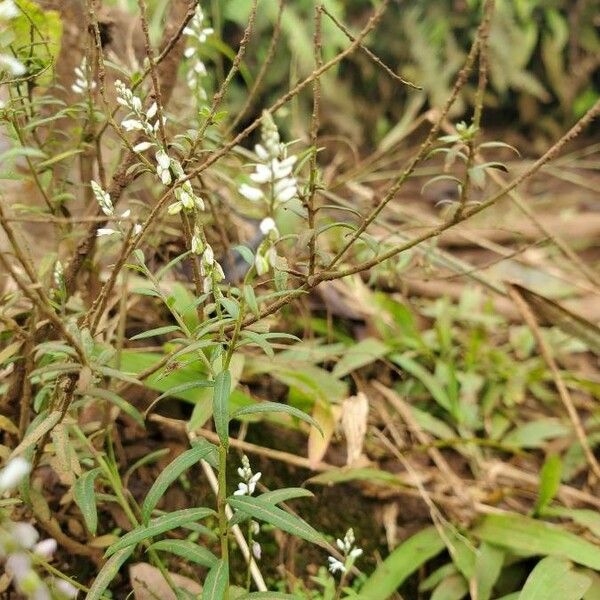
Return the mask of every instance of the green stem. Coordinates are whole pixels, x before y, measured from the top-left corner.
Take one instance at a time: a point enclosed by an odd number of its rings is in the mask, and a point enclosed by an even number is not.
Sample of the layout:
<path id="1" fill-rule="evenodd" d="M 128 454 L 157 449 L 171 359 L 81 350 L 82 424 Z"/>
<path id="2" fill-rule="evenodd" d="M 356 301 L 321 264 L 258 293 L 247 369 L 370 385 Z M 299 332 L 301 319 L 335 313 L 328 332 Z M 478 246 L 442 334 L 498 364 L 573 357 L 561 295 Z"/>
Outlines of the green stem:
<path id="1" fill-rule="evenodd" d="M 217 502 L 219 521 L 219 530 L 221 546 L 221 558 L 225 563 L 229 564 L 228 528 L 228 521 L 226 511 L 226 503 L 227 493 L 226 480 L 227 458 L 227 450 L 221 443 L 219 446 L 219 458 L 218 489 Z M 227 585 L 224 596 L 224 600 L 228 600 L 228 587 Z"/>

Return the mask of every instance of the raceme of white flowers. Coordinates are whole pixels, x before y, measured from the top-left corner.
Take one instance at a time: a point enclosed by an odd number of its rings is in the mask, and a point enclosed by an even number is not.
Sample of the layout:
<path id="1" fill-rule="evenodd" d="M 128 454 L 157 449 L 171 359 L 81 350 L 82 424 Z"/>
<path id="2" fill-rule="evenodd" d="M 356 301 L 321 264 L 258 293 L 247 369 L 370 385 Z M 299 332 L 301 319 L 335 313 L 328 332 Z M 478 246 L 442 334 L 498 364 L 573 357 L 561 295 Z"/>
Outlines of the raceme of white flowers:
<path id="1" fill-rule="evenodd" d="M 184 30 L 184 34 L 189 37 L 190 43 L 184 53 L 186 58 L 190 59 L 190 63 L 186 77 L 188 85 L 197 95 L 202 100 L 207 100 L 207 94 L 201 80 L 208 75 L 206 67 L 200 56 L 200 49 L 205 43 L 209 35 L 214 34 L 214 29 L 210 27 L 205 27 L 205 16 L 200 6 L 197 6 L 194 16 L 188 25 Z"/>
<path id="2" fill-rule="evenodd" d="M 233 495 L 240 496 L 246 495 L 250 496 L 255 492 L 257 484 L 261 477 L 261 472 L 253 473 L 247 455 L 242 455 L 242 466 L 237 469 L 238 474 L 243 481 L 238 484 L 238 488 Z M 262 553 L 262 549 L 260 543 L 252 539 L 251 548 L 252 554 L 256 560 L 260 560 Z M 249 526 L 249 531 L 252 536 L 257 536 L 260 532 L 260 524 L 252 519 Z"/>
<path id="3" fill-rule="evenodd" d="M 96 88 L 96 82 L 88 78 L 89 77 L 86 57 L 83 58 L 79 66 L 75 67 L 74 71 L 75 75 L 75 82 L 71 86 L 72 91 L 78 94 L 83 95 Z"/>
<path id="4" fill-rule="evenodd" d="M 44 582 L 33 567 L 36 559 L 47 561 L 51 559 L 57 548 L 57 542 L 52 537 L 40 541 L 38 531 L 29 523 L 12 521 L 0 509 L 0 562 L 4 562 L 4 570 L 11 579 L 14 586 L 22 595 L 32 600 L 68 600 L 77 597 L 77 590 L 69 583 L 60 579 L 53 578 Z M 0 495 L 14 490 L 32 469 L 30 463 L 21 457 L 15 457 L 0 472 Z"/>
<path id="5" fill-rule="evenodd" d="M 203 292 L 208 293 L 212 292 L 217 294 L 218 290 L 218 284 L 225 279 L 225 275 L 221 266 L 215 258 L 213 249 L 208 243 L 203 240 L 202 233 L 200 227 L 196 224 L 191 241 L 191 249 L 196 255 L 200 256 L 200 273 L 203 278 Z"/>
<path id="6" fill-rule="evenodd" d="M 267 205 L 270 215 L 280 205 L 285 203 L 297 196 L 297 181 L 292 175 L 293 167 L 297 160 L 295 155 L 288 156 L 286 144 L 281 143 L 278 129 L 270 113 L 263 110 L 261 121 L 261 143 L 255 146 L 255 152 L 259 160 L 254 166 L 254 172 L 249 176 L 253 183 L 259 185 L 242 184 L 238 190 L 241 195 L 254 202 L 263 202 Z"/>
<path id="7" fill-rule="evenodd" d="M 103 190 L 99 184 L 92 179 L 90 183 L 94 196 L 99 206 L 104 214 L 109 217 L 115 217 L 113 204 L 109 193 Z M 123 235 L 123 231 L 119 226 L 119 229 L 106 227 L 97 229 L 97 237 L 119 234 Z M 127 219 L 130 217 L 131 211 L 126 209 L 117 219 Z M 141 225 L 136 223 L 133 229 L 133 233 L 137 235 L 141 230 Z"/>
<path id="8" fill-rule="evenodd" d="M 20 61 L 10 54 L 2 52 L 0 52 L 0 71 L 6 71 L 11 75 L 17 77 L 25 74 L 26 70 L 24 65 Z M 4 35 L 7 26 L 7 22 L 20 15 L 19 9 L 13 0 L 2 0 L 0 3 L 0 32 Z"/>
<path id="9" fill-rule="evenodd" d="M 156 173 L 163 185 L 171 185 L 174 175 L 176 181 L 183 181 L 174 190 L 176 201 L 168 207 L 169 214 L 178 214 L 181 210 L 192 211 L 196 209 L 203 211 L 205 207 L 203 199 L 196 195 L 190 182 L 184 180 L 186 176 L 181 163 L 168 155 L 167 149 L 163 146 L 157 135 L 160 126 L 158 118 L 154 123 L 150 122 L 156 117 L 158 110 L 157 104 L 153 103 L 148 110 L 144 111 L 141 98 L 137 97 L 122 81 L 118 80 L 114 83 L 117 91 L 117 102 L 131 111 L 127 118 L 120 123 L 126 131 L 140 131 L 149 137 L 150 141 L 143 141 L 132 147 L 135 151 L 141 153 L 152 147 L 158 148 L 155 153 L 156 165 Z M 163 124 L 167 118 L 163 116 Z"/>
<path id="10" fill-rule="evenodd" d="M 337 539 L 336 544 L 338 548 L 343 554 L 344 560 L 342 561 L 332 556 L 328 557 L 329 568 L 330 572 L 334 574 L 338 572 L 345 573 L 351 569 L 356 559 L 362 555 L 363 551 L 362 549 L 355 546 L 355 536 L 352 528 L 350 528 L 343 539 Z"/>
<path id="11" fill-rule="evenodd" d="M 254 474 L 251 469 L 249 460 L 245 454 L 242 458 L 242 467 L 237 469 L 238 474 L 242 480 L 238 485 L 238 490 L 234 491 L 234 495 L 252 495 L 255 491 L 257 482 L 261 479 L 261 472 Z"/>

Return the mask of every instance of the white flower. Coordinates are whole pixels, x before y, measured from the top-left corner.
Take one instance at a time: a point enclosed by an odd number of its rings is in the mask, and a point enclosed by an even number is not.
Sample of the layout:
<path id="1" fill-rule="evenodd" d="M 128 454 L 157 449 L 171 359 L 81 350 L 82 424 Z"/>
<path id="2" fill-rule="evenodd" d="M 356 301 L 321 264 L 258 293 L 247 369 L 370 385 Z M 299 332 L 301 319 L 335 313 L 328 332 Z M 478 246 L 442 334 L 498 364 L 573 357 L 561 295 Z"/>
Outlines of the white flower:
<path id="1" fill-rule="evenodd" d="M 257 164 L 254 173 L 250 175 L 250 179 L 257 183 L 266 183 L 270 182 L 273 178 L 273 171 L 271 167 L 263 164 Z"/>
<path id="2" fill-rule="evenodd" d="M 100 185 L 93 180 L 92 179 L 90 183 L 95 197 L 103 213 L 108 216 L 112 216 L 114 214 L 114 210 L 110 195 L 110 194 L 102 189 Z"/>
<path id="3" fill-rule="evenodd" d="M 262 276 L 268 272 L 270 267 L 270 264 L 266 256 L 261 254 L 256 254 L 254 262 L 255 268 L 258 276 Z"/>
<path id="4" fill-rule="evenodd" d="M 107 236 L 112 235 L 116 233 L 118 233 L 115 229 L 109 228 L 99 228 L 96 233 L 97 237 Z"/>
<path id="5" fill-rule="evenodd" d="M 330 556 L 328 558 L 329 566 L 329 570 L 333 575 L 337 572 L 346 573 L 346 568 L 343 563 L 334 557 Z"/>
<path id="6" fill-rule="evenodd" d="M 170 166 L 170 161 L 169 157 L 166 152 L 162 149 L 158 150 L 155 156 L 157 163 L 160 167 L 164 169 L 168 169 Z"/>
<path id="7" fill-rule="evenodd" d="M 20 552 L 18 553 L 14 553 L 10 555 L 5 564 L 6 571 L 11 575 L 19 582 L 23 581 L 31 572 L 31 559 L 24 553 Z"/>
<path id="8" fill-rule="evenodd" d="M 5 20 L 9 20 L 19 15 L 19 8 L 15 5 L 14 0 L 3 0 L 0 4 L 0 19 Z"/>
<path id="9" fill-rule="evenodd" d="M 140 120 L 136 119 L 126 119 L 121 122 L 121 126 L 127 131 L 136 131 L 144 129 L 144 124 Z"/>
<path id="10" fill-rule="evenodd" d="M 15 58 L 9 55 L 5 54 L 0 54 L 0 71 L 3 67 L 7 70 L 14 76 L 20 76 L 25 74 L 26 70 L 25 66 L 21 62 Z"/>
<path id="11" fill-rule="evenodd" d="M 30 523 L 22 522 L 11 522 L 10 529 L 12 535 L 19 543 L 23 548 L 30 549 L 38 542 L 39 534 L 37 530 Z"/>
<path id="12" fill-rule="evenodd" d="M 133 151 L 140 153 L 148 149 L 154 145 L 152 142 L 144 141 L 145 142 L 141 142 L 133 147 Z"/>
<path id="13" fill-rule="evenodd" d="M 253 201 L 257 201 L 261 200 L 264 196 L 263 192 L 259 189 L 248 185 L 249 184 L 242 184 L 239 189 L 240 194 L 245 197 L 249 200 Z"/>
<path id="14" fill-rule="evenodd" d="M 64 268 L 61 262 L 57 260 L 54 267 L 53 276 L 54 282 L 57 287 L 60 288 L 64 285 Z"/>
<path id="15" fill-rule="evenodd" d="M 207 244 L 203 256 L 203 262 L 207 265 L 211 266 L 214 262 L 214 252 L 212 248 L 209 244 Z"/>
<path id="16" fill-rule="evenodd" d="M 360 548 L 354 548 L 354 549 L 350 551 L 349 556 L 354 559 L 359 557 L 363 554 L 363 550 Z"/>
<path id="17" fill-rule="evenodd" d="M 254 557 L 258 560 L 262 559 L 261 558 L 262 552 L 261 546 L 258 542 L 254 541 L 252 545 L 252 553 Z"/>
<path id="18" fill-rule="evenodd" d="M 264 161 L 268 160 L 270 157 L 268 151 L 261 144 L 257 144 L 256 146 L 255 144 L 255 152 L 260 159 Z"/>
<path id="19" fill-rule="evenodd" d="M 157 103 L 155 102 L 154 102 L 147 111 L 146 116 L 147 120 L 149 120 L 153 118 L 157 113 L 158 109 Z"/>
<path id="20" fill-rule="evenodd" d="M 274 220 L 270 217 L 266 217 L 268 218 L 263 219 L 260 224 L 259 226 L 260 230 L 263 234 L 263 235 L 267 235 L 272 230 L 276 229 L 276 225 Z"/>
<path id="21" fill-rule="evenodd" d="M 142 225 L 138 223 L 136 223 L 133 228 L 133 234 L 137 236 L 138 235 L 142 232 Z"/>
<path id="22" fill-rule="evenodd" d="M 55 539 L 51 538 L 47 538 L 37 543 L 33 548 L 33 552 L 39 556 L 45 559 L 50 559 L 57 549 L 57 543 Z"/>
<path id="23" fill-rule="evenodd" d="M 64 580 L 60 579 L 54 579 L 53 586 L 60 596 L 66 600 L 72 600 L 76 598 L 78 594 L 78 590 L 70 583 Z"/>
<path id="24" fill-rule="evenodd" d="M 173 215 L 177 214 L 182 211 L 183 206 L 180 202 L 177 202 L 170 204 L 167 210 L 167 211 L 169 215 Z"/>
<path id="25" fill-rule="evenodd" d="M 21 457 L 17 456 L 8 462 L 8 463 L 0 472 L 0 493 L 16 488 L 24 477 L 30 472 L 31 466 L 28 461 Z"/>
<path id="26" fill-rule="evenodd" d="M 257 482 L 261 479 L 261 475 L 260 471 L 253 475 L 247 455 L 242 456 L 242 467 L 237 469 L 238 474 L 244 481 L 238 484 L 238 490 L 234 491 L 234 495 L 252 495 L 255 491 Z"/>
<path id="27" fill-rule="evenodd" d="M 94 90 L 96 87 L 96 81 L 88 81 L 88 76 L 87 61 L 84 56 L 79 66 L 74 68 L 75 78 L 75 82 L 70 88 L 76 93 L 82 95 L 89 90 Z"/>

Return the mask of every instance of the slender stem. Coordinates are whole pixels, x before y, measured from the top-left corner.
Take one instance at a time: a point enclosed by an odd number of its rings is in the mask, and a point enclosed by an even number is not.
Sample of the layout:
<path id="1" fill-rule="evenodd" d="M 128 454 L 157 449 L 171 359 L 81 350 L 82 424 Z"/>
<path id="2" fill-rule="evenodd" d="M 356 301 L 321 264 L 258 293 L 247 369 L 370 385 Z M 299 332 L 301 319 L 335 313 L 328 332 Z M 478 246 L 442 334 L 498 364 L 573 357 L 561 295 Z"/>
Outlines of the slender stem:
<path id="1" fill-rule="evenodd" d="M 221 551 L 221 558 L 225 563 L 229 563 L 228 527 L 228 520 L 226 512 L 227 485 L 226 481 L 227 467 L 227 450 L 223 444 L 219 444 L 219 461 L 218 484 L 217 506 L 218 510 L 219 528 Z M 224 600 L 228 600 L 228 585 L 224 595 Z"/>

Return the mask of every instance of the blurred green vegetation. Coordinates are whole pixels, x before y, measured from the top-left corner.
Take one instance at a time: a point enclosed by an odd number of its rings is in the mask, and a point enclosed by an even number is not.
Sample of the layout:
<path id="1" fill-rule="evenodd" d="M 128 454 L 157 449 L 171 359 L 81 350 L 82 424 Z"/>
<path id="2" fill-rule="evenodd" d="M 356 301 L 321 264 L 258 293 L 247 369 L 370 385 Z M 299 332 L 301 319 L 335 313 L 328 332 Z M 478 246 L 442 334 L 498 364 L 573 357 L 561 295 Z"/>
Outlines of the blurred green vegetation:
<path id="1" fill-rule="evenodd" d="M 480 18 L 483 0 L 426 0 L 418 3 L 392 1 L 382 22 L 368 40 L 369 47 L 396 72 L 422 86 L 422 91 L 400 86 L 379 69 L 362 53 L 357 53 L 323 79 L 323 91 L 333 127 L 357 141 L 379 143 L 387 136 L 391 142 L 423 108 L 441 105 L 447 96 L 468 49 Z M 552 135 L 586 111 L 599 96 L 600 70 L 599 0 L 497 0 L 490 38 L 490 85 L 485 101 L 488 111 L 488 122 L 500 124 L 518 119 L 524 129 L 531 125 Z M 309 74 L 313 68 L 313 0 L 286 2 L 278 49 L 255 106 L 255 110 L 278 97 L 290 81 Z M 211 0 L 203 5 L 221 39 L 232 46 L 239 40 L 240 30 L 246 25 L 251 4 L 249 0 Z M 278 9 L 278 0 L 262 0 L 259 4 L 256 31 L 246 56 L 249 73 L 256 74 L 267 52 Z M 355 32 L 359 31 L 374 3 L 366 0 L 327 0 L 326 8 Z M 347 37 L 325 16 L 323 22 L 324 58 L 328 59 L 347 45 Z M 468 114 L 476 89 L 472 81 L 454 109 L 453 118 L 459 118 Z M 244 103 L 247 81 L 239 78 L 232 99 L 232 112 Z M 154 0 L 154 26 L 158 36 L 161 14 L 168 3 L 164 0 Z M 311 100 L 306 96 L 293 105 L 300 116 L 308 114 Z M 221 62 L 216 46 L 214 60 Z"/>

